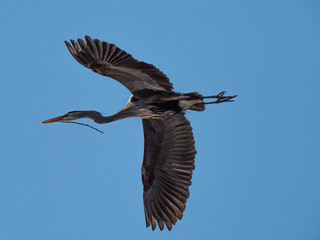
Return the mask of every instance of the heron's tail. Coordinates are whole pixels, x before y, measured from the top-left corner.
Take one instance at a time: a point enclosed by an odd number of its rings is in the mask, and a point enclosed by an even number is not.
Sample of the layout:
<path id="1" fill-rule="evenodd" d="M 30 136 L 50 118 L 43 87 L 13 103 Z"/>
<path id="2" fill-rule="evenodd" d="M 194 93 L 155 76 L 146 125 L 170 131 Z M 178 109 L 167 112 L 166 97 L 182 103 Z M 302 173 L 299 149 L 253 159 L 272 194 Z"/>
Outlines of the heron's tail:
<path id="1" fill-rule="evenodd" d="M 193 105 L 189 108 L 190 110 L 199 111 L 204 111 L 205 109 L 205 104 L 203 101 L 202 103 L 198 103 Z"/>
<path id="2" fill-rule="evenodd" d="M 204 111 L 205 109 L 205 104 L 203 101 L 203 97 L 200 93 L 196 92 L 193 92 L 189 93 L 183 94 L 183 98 L 181 102 L 182 103 L 186 102 L 184 108 L 185 109 L 187 109 L 197 111 Z M 183 101 L 183 100 L 187 100 L 188 101 Z"/>

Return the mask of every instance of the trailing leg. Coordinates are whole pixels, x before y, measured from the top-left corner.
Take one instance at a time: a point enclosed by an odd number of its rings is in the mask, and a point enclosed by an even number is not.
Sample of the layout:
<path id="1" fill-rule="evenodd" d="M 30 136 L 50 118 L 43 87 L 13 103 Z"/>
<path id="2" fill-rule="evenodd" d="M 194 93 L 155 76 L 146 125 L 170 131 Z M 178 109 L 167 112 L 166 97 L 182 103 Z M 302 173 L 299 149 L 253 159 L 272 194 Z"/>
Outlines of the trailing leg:
<path id="1" fill-rule="evenodd" d="M 224 102 L 234 102 L 233 98 L 234 98 L 238 95 L 230 96 L 224 96 L 225 92 L 226 91 L 223 91 L 219 93 L 219 94 L 211 96 L 204 96 L 203 99 L 208 98 L 214 98 L 217 100 L 209 102 L 204 102 L 204 104 L 216 104 Z"/>

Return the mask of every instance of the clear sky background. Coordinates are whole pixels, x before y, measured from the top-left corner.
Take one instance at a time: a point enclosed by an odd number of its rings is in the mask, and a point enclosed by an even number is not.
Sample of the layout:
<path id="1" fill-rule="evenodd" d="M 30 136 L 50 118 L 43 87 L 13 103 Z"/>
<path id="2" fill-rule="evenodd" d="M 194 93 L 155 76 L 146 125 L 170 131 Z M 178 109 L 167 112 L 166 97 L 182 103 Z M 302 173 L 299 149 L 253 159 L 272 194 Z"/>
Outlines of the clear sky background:
<path id="1" fill-rule="evenodd" d="M 1 112 L 0 207 L 0 240 L 139 239 L 152 239 L 277 240 L 320 239 L 320 156 L 319 152 L 320 116 L 320 1 L 303 0 L 281 1 L 276 0 L 264 1 L 172 1 L 167 0 L 155 1 L 34 1 L 0 1 L 1 48 L 0 95 Z M 131 118 L 104 125 L 91 124 L 106 132 L 101 134 L 87 127 L 60 123 L 41 125 L 40 121 L 61 115 L 72 110 L 96 110 L 110 116 L 125 105 L 130 95 L 129 91 L 116 81 L 96 74 L 80 65 L 69 53 L 63 41 L 78 38 L 85 35 L 113 43 L 130 53 L 137 59 L 151 63 L 160 68 L 171 80 L 177 92 L 198 91 L 205 95 L 212 95 L 224 90 L 229 94 L 238 94 L 236 102 L 208 106 L 206 112 L 189 112 L 187 116 L 194 130 L 197 152 L 196 165 L 190 189 L 191 194 L 182 221 L 178 221 L 171 232 L 146 229 L 143 209 L 141 177 L 140 173 L 143 154 L 143 132 L 140 118 Z"/>

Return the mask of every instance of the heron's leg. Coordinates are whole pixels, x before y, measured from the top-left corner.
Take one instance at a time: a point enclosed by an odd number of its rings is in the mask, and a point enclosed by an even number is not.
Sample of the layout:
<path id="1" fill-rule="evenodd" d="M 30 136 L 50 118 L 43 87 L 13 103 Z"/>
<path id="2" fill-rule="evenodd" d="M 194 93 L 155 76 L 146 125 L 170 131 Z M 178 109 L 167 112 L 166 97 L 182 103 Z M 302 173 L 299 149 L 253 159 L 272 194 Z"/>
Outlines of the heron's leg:
<path id="1" fill-rule="evenodd" d="M 216 100 L 211 102 L 205 102 L 205 104 L 216 104 L 224 102 L 234 102 L 233 98 L 234 98 L 238 95 L 230 96 L 224 96 L 225 92 L 226 91 L 223 91 L 219 93 L 219 94 L 211 96 L 204 96 L 203 99 L 208 98 L 216 98 Z"/>

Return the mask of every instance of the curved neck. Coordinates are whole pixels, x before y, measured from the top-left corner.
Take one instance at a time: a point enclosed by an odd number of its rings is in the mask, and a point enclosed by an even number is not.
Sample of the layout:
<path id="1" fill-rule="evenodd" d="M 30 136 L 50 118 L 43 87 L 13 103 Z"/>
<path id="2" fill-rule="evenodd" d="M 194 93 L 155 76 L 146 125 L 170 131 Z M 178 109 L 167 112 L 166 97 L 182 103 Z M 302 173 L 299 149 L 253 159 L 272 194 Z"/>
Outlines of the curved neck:
<path id="1" fill-rule="evenodd" d="M 79 118 L 89 118 L 93 120 L 95 122 L 100 124 L 107 123 L 122 119 L 130 117 L 138 116 L 134 112 L 129 109 L 124 108 L 115 114 L 110 116 L 104 116 L 100 113 L 96 111 L 79 111 Z"/>

